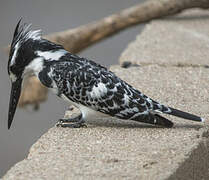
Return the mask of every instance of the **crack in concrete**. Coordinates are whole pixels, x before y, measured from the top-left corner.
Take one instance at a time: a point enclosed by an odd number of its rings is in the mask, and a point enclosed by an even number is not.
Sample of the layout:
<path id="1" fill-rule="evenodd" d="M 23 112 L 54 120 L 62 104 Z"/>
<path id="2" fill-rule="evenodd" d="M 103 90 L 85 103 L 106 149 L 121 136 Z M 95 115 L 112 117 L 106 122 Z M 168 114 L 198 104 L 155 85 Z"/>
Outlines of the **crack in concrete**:
<path id="1" fill-rule="evenodd" d="M 124 61 L 120 66 L 123 68 L 137 67 L 141 67 L 153 65 L 157 65 L 161 67 L 177 67 L 181 68 L 185 67 L 200 68 L 204 68 L 209 69 L 209 65 L 205 64 L 206 65 L 196 64 L 188 64 L 184 63 L 172 64 L 168 64 L 152 63 L 140 63 L 142 64 L 133 63 L 129 61 Z"/>

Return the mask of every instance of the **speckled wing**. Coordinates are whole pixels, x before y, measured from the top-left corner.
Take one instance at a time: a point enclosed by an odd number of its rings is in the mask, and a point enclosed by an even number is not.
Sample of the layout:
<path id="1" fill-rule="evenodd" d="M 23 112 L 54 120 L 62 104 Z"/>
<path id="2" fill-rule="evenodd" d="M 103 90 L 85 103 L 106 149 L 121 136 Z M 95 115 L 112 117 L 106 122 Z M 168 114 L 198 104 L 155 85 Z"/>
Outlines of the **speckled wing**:
<path id="1" fill-rule="evenodd" d="M 113 73 L 109 71 L 105 68 L 103 66 L 99 65 L 92 61 L 82 58 L 71 59 L 70 61 L 63 61 L 57 62 L 55 66 L 52 66 L 53 70 L 54 77 L 53 78 L 57 85 L 60 94 L 64 94 L 66 96 L 72 101 L 86 106 L 98 111 L 123 119 L 130 119 L 134 120 L 140 116 L 144 117 L 150 114 L 150 111 L 155 110 L 161 110 L 162 106 L 157 103 L 153 101 L 131 86 L 119 78 Z"/>

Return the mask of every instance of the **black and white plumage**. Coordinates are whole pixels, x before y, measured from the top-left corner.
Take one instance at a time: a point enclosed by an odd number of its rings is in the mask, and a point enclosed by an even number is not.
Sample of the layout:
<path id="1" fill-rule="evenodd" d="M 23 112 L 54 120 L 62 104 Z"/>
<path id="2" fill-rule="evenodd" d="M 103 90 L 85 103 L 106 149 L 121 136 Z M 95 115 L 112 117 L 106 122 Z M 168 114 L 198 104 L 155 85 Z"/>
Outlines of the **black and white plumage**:
<path id="1" fill-rule="evenodd" d="M 20 94 L 22 81 L 24 77 L 33 73 L 38 77 L 41 83 L 50 89 L 60 97 L 79 108 L 81 112 L 81 116 L 78 119 L 64 120 L 59 124 L 62 126 L 78 127 L 82 126 L 86 119 L 90 118 L 93 116 L 110 116 L 122 119 L 127 119 L 147 123 L 168 127 L 172 127 L 173 123 L 158 114 L 164 113 L 196 121 L 203 121 L 203 119 L 197 116 L 162 105 L 146 96 L 108 70 L 104 67 L 90 60 L 72 54 L 67 51 L 60 45 L 55 44 L 47 40 L 41 38 L 40 31 L 32 31 L 28 30 L 29 27 L 25 25 L 20 26 L 20 22 L 19 21 L 15 31 L 11 47 L 8 66 L 8 70 L 12 83 L 12 89 L 11 93 L 8 126 L 10 128 L 16 108 Z M 71 122 L 70 125 L 63 124 L 66 122 Z"/>

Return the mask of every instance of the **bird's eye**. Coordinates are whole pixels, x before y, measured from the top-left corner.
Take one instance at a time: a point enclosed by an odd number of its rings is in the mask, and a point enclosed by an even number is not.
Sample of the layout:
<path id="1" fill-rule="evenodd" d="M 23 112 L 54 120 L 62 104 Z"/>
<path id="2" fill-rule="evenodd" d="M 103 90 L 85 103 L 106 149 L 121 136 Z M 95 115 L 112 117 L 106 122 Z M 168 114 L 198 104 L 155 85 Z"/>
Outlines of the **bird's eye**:
<path id="1" fill-rule="evenodd" d="M 9 69 L 10 73 L 15 74 L 19 74 L 20 69 L 15 65 L 12 65 L 12 67 L 11 65 Z"/>
<path id="2" fill-rule="evenodd" d="M 10 72 L 14 72 L 15 70 L 15 66 L 13 65 L 11 66 L 10 66 L 9 70 L 10 68 Z"/>

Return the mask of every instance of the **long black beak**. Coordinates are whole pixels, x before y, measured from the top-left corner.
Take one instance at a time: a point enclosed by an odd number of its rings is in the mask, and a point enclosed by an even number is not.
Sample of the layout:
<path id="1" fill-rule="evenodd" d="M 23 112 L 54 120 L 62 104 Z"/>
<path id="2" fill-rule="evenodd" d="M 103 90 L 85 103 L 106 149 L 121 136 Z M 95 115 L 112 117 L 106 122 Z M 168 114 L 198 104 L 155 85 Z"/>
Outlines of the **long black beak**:
<path id="1" fill-rule="evenodd" d="M 16 109 L 19 99 L 21 92 L 22 80 L 23 79 L 19 78 L 14 82 L 12 82 L 11 92 L 10 97 L 9 109 L 8 116 L 8 129 L 10 129 L 13 119 Z"/>

